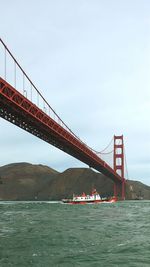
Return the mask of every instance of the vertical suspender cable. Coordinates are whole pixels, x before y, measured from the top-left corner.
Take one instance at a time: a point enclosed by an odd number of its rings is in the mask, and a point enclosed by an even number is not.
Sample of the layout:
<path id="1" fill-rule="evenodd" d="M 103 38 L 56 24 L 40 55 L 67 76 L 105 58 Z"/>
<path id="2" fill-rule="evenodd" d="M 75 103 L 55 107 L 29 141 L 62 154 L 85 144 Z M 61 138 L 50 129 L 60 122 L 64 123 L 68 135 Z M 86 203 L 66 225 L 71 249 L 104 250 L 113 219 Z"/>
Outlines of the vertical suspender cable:
<path id="1" fill-rule="evenodd" d="M 5 48 L 4 55 L 4 76 L 6 81 L 6 66 L 7 62 L 6 59 L 7 55 L 7 51 L 5 47 L 4 50 Z"/>
<path id="2" fill-rule="evenodd" d="M 24 92 L 25 88 L 24 89 L 25 85 L 24 78 L 24 72 L 23 75 L 23 94 L 24 96 Z"/>
<path id="3" fill-rule="evenodd" d="M 37 91 L 37 105 L 40 109 L 39 104 L 39 93 Z"/>
<path id="4" fill-rule="evenodd" d="M 30 82 L 31 88 L 31 103 L 32 101 L 32 84 Z"/>
<path id="5" fill-rule="evenodd" d="M 14 87 L 16 90 L 16 62 L 14 60 Z"/>

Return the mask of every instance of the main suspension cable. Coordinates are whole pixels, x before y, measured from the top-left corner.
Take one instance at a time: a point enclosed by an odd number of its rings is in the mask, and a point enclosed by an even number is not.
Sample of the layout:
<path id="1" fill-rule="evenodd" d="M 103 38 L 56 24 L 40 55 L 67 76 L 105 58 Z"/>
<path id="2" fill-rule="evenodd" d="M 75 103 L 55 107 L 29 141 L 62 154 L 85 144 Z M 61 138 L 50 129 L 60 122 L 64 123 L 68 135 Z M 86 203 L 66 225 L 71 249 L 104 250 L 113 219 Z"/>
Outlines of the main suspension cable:
<path id="1" fill-rule="evenodd" d="M 111 144 L 114 138 L 112 136 L 112 138 L 108 145 L 101 151 L 100 152 L 96 151 L 97 154 L 108 154 L 113 152 L 115 150 L 110 151 L 112 152 L 104 153 L 104 152 Z"/>

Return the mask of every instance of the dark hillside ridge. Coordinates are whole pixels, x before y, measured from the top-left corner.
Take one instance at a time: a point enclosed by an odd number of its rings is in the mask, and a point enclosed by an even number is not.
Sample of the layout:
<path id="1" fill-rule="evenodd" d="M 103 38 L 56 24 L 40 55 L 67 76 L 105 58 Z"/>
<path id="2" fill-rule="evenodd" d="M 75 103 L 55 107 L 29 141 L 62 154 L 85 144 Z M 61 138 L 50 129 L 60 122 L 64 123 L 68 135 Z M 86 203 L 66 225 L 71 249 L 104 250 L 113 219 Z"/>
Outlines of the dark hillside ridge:
<path id="1" fill-rule="evenodd" d="M 72 168 L 68 169 L 61 173 L 60 173 L 53 169 L 43 165 L 35 165 L 27 163 L 14 163 L 0 167 L 0 200 L 60 200 L 63 198 L 71 198 L 73 193 L 77 194 L 81 194 L 83 192 L 89 194 L 94 186 L 101 196 L 113 196 L 113 182 L 107 177 L 101 174 L 96 172 L 89 168 Z M 126 184 L 126 199 L 150 199 L 150 187 L 143 184 L 139 182 L 129 180 Z"/>
<path id="2" fill-rule="evenodd" d="M 81 194 L 83 192 L 87 192 L 85 193 L 90 194 L 93 187 L 95 187 L 100 194 L 103 195 L 112 195 L 113 189 L 113 185 L 112 181 L 103 175 L 95 172 L 93 170 L 84 168 L 71 168 L 61 173 L 54 179 L 50 181 L 49 186 L 42 190 L 39 194 L 39 198 L 43 200 L 43 196 L 50 197 L 50 199 L 57 199 L 68 198 L 72 197 L 73 193 L 77 194 Z"/>
<path id="3" fill-rule="evenodd" d="M 39 191 L 40 191 L 47 185 L 49 181 L 55 177 L 58 173 L 57 171 L 46 166 L 40 165 L 34 165 L 27 163 L 13 163 L 15 164 L 11 164 L 0 167 L 0 175 L 1 179 L 0 188 L 0 199 L 3 200 L 31 200 L 36 199 L 36 195 L 37 196 Z"/>

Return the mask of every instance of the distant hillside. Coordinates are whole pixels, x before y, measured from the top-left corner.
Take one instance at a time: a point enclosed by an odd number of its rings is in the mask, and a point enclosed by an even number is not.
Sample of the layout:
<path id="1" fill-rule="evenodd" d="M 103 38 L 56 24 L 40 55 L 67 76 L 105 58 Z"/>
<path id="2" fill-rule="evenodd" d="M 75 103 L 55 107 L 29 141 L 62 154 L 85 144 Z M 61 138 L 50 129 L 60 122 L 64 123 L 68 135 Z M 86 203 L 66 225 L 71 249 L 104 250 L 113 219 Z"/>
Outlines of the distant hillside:
<path id="1" fill-rule="evenodd" d="M 146 199 L 150 199 L 150 186 L 148 186 L 138 181 L 128 180 L 127 183 L 128 188 L 127 193 L 127 198 L 134 199 L 142 199 L 140 198 Z"/>
<path id="2" fill-rule="evenodd" d="M 90 169 L 82 168 L 71 168 L 58 175 L 54 179 L 50 181 L 48 186 L 46 187 L 40 192 L 38 197 L 41 199 L 45 198 L 44 197 L 52 199 L 61 199 L 65 197 L 72 197 L 73 193 L 80 194 L 83 192 L 90 193 L 91 193 L 92 188 L 95 187 L 100 194 L 103 195 L 113 195 L 113 184 L 111 180 L 101 174 L 97 173 Z"/>
<path id="3" fill-rule="evenodd" d="M 42 190 L 49 182 L 52 179 L 58 174 L 58 172 L 46 166 L 40 165 L 34 165 L 27 163 L 14 163 L 16 164 L 11 164 L 1 167 L 0 168 L 1 183 L 0 184 L 0 199 L 9 200 L 28 200 L 35 199 L 38 194 L 38 192 Z"/>
<path id="4" fill-rule="evenodd" d="M 0 167 L 0 200 L 59 200 L 67 197 L 71 197 L 73 193 L 79 194 L 83 192 L 90 193 L 92 188 L 95 187 L 99 193 L 103 196 L 113 196 L 113 182 L 107 177 L 88 168 L 72 168 L 68 169 L 61 173 L 57 172 L 57 171 L 46 166 L 40 165 L 34 165 L 27 163 L 14 163 L 16 164 L 11 164 Z M 150 187 L 136 181 L 127 181 L 126 188 L 126 199 L 139 199 L 142 197 L 145 199 L 150 199 Z"/>

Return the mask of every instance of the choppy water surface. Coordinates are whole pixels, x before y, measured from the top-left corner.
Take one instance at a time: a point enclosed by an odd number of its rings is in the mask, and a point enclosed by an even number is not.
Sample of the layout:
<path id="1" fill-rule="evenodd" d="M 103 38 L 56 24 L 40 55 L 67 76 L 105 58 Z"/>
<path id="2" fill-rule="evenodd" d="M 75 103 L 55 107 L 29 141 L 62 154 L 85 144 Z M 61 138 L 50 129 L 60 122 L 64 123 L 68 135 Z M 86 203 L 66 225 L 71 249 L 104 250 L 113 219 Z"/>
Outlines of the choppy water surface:
<path id="1" fill-rule="evenodd" d="M 38 267 L 57 266 L 69 267 L 74 266 L 92 267 L 99 266 L 119 266 L 132 267 L 136 266 L 143 267 L 150 267 L 150 201 L 145 201 L 125 202 L 127 201 L 110 204 L 80 205 L 70 205 L 58 203 L 42 202 L 0 202 L 0 267 L 7 267 L 11 266 L 15 267 L 34 266 Z"/>

